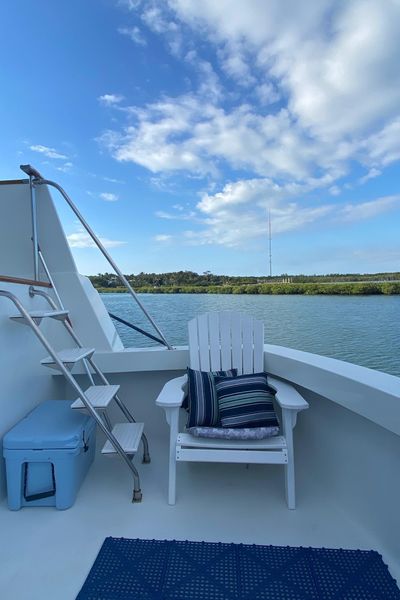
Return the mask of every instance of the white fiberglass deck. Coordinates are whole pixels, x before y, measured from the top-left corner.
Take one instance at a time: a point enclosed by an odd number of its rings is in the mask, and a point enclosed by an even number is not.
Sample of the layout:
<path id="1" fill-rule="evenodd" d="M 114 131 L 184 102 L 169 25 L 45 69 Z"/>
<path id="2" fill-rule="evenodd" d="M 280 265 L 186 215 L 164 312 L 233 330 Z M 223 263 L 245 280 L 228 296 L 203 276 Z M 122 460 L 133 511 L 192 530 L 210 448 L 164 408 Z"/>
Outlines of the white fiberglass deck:
<path id="1" fill-rule="evenodd" d="M 74 506 L 65 512 L 49 508 L 26 508 L 16 512 L 9 512 L 4 502 L 0 508 L 0 526 L 2 541 L 0 552 L 0 589 L 2 598 L 17 600 L 72 600 L 80 589 L 103 541 L 106 536 L 135 538 L 180 539 L 283 545 L 342 547 L 380 550 L 375 539 L 342 512 L 333 498 L 323 503 L 312 493 L 300 488 L 297 511 L 289 511 L 285 504 L 282 482 L 282 469 L 275 466 L 263 466 L 182 464 L 180 470 L 178 502 L 174 508 L 166 504 L 166 490 L 167 482 L 165 448 L 153 444 L 152 464 L 142 466 L 144 501 L 140 504 L 130 504 L 131 487 L 125 466 L 116 459 L 98 457 L 82 487 Z"/>

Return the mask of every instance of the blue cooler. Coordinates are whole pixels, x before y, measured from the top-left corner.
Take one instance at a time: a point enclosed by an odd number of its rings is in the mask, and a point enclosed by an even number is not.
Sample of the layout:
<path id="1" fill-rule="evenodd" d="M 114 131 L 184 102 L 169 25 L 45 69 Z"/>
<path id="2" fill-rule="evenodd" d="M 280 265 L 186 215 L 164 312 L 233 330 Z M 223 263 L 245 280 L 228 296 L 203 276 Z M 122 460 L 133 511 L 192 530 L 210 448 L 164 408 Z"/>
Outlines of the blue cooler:
<path id="1" fill-rule="evenodd" d="M 96 423 L 92 417 L 71 409 L 71 401 L 58 401 L 50 400 L 42 403 L 10 430 L 3 438 L 3 455 L 6 461 L 8 503 L 10 510 L 17 510 L 24 506 L 54 506 L 58 509 L 66 509 L 73 505 L 80 486 L 94 458 Z"/>

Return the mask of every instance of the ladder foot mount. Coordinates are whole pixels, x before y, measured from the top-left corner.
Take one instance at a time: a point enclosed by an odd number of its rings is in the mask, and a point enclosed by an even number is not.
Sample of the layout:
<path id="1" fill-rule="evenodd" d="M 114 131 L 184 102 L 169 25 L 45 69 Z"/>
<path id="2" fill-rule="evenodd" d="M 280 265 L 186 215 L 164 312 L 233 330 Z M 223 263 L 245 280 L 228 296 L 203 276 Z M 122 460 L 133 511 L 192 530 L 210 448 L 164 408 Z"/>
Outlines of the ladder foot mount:
<path id="1" fill-rule="evenodd" d="M 140 503 L 142 500 L 142 493 L 140 489 L 133 491 L 132 503 Z"/>

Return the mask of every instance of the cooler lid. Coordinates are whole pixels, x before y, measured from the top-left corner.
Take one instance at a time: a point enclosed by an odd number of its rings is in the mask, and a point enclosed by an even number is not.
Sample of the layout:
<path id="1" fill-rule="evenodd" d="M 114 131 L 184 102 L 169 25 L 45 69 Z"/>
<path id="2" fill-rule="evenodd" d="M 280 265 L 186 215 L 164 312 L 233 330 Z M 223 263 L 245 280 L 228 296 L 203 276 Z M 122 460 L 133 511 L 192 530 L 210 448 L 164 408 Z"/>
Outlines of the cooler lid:
<path id="1" fill-rule="evenodd" d="M 92 417 L 71 409 L 71 400 L 49 400 L 43 402 L 11 429 L 3 438 L 3 449 L 57 449 L 76 448 L 84 445 L 84 439 L 88 438 L 87 432 L 93 428 L 95 422 Z"/>

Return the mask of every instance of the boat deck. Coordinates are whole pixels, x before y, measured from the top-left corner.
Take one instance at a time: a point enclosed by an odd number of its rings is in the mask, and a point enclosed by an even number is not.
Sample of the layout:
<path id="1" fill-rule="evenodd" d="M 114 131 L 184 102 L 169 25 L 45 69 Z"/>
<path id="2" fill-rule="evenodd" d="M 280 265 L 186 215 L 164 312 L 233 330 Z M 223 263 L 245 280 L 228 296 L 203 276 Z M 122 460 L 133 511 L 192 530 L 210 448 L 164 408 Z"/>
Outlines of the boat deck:
<path id="1" fill-rule="evenodd" d="M 309 487 L 298 485 L 298 505 L 296 511 L 288 511 L 284 500 L 283 471 L 279 466 L 202 464 L 182 463 L 178 465 L 178 501 L 173 508 L 166 501 L 167 477 L 167 448 L 163 440 L 156 440 L 152 445 L 152 463 L 139 466 L 142 477 L 143 503 L 131 504 L 131 481 L 126 468 L 118 459 L 98 456 L 81 488 L 75 506 L 63 512 L 52 508 L 24 508 L 16 512 L 9 511 L 5 502 L 0 505 L 0 529 L 3 542 L 0 547 L 0 595 L 2 599 L 25 600 L 73 600 L 82 585 L 106 536 L 135 538 L 233 542 L 279 545 L 373 549 L 381 552 L 393 575 L 399 580 L 399 568 L 382 552 L 378 542 L 352 518 L 341 510 L 333 497 L 321 503 Z"/>

